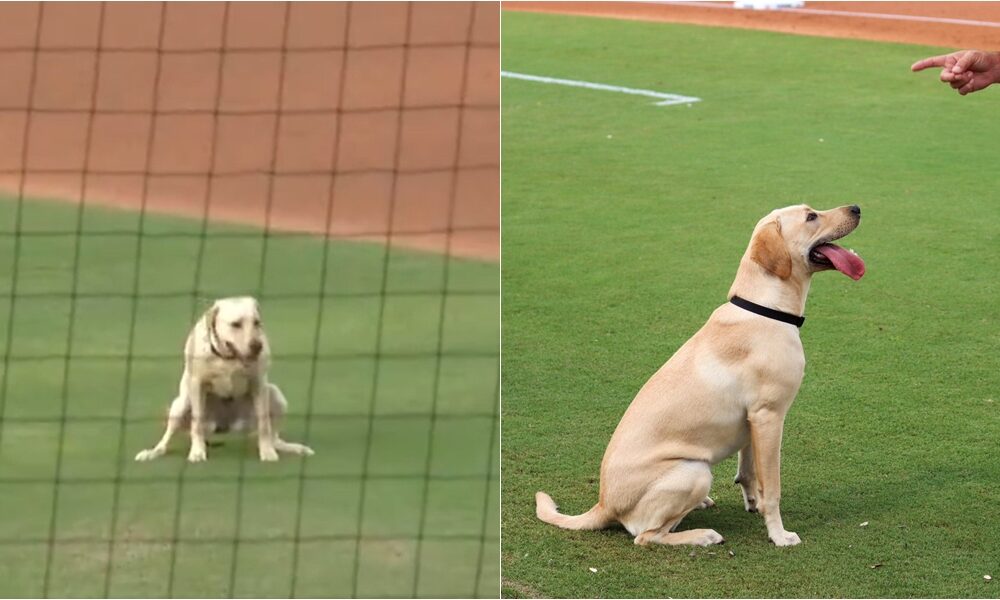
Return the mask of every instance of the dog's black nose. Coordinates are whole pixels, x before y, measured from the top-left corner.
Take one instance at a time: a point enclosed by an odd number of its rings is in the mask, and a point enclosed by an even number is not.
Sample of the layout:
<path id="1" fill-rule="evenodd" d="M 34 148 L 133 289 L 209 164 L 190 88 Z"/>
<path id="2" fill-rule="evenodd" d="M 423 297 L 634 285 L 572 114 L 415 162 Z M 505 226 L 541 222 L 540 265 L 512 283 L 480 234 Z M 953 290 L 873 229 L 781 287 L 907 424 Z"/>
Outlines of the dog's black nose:
<path id="1" fill-rule="evenodd" d="M 855 204 L 850 207 L 850 212 L 856 216 L 860 216 L 861 214 L 861 210 L 859 206 Z"/>
<path id="2" fill-rule="evenodd" d="M 263 346 L 261 342 L 256 339 L 249 344 L 249 348 L 252 354 L 255 355 L 259 354 L 261 351 Z"/>

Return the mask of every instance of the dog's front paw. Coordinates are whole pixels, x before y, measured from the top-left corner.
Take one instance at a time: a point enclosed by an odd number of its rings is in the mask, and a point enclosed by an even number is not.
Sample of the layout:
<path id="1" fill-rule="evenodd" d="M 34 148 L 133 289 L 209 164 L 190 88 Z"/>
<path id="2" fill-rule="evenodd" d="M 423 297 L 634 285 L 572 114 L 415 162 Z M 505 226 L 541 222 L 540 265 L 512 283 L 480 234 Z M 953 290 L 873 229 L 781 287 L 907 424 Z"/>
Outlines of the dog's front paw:
<path id="1" fill-rule="evenodd" d="M 278 454 L 276 450 L 273 446 L 268 446 L 264 447 L 259 447 L 259 456 L 261 461 L 266 462 L 275 462 L 279 460 Z"/>
<path id="2" fill-rule="evenodd" d="M 188 455 L 188 462 L 194 463 L 203 462 L 207 460 L 207 455 L 205 447 L 192 447 Z"/>
<path id="3" fill-rule="evenodd" d="M 783 530 L 776 535 L 769 535 L 772 542 L 777 546 L 781 547 L 798 545 L 802 541 L 796 533 Z"/>
<path id="4" fill-rule="evenodd" d="M 165 451 L 155 447 L 151 449 L 146 449 L 139 452 L 135 457 L 135 461 L 143 462 L 153 460 L 161 456 Z"/>

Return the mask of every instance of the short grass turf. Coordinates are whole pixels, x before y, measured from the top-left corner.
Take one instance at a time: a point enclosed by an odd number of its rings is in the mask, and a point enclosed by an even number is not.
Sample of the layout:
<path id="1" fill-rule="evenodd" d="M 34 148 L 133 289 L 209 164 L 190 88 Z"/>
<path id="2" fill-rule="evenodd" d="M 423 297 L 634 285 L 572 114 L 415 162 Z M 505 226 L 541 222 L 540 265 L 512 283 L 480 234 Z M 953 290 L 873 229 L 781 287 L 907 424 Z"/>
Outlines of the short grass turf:
<path id="1" fill-rule="evenodd" d="M 997 179 L 1000 89 L 961 98 L 929 73 L 910 74 L 909 64 L 940 49 L 726 29 L 507 12 L 502 19 L 504 70 L 699 96 L 701 103 L 657 108 L 649 98 L 505 79 L 503 83 L 504 246 L 503 251 L 503 594 L 510 597 L 998 597 L 1000 569 L 1000 397 L 998 393 L 1000 209 Z M 822 208 L 857 202 L 864 210 L 860 228 L 844 242 L 866 258 L 869 273 L 857 283 L 833 271 L 814 277 L 802 337 L 808 361 L 804 383 L 785 424 L 782 513 L 786 527 L 804 539 L 798 547 L 779 549 L 769 544 L 761 517 L 743 512 L 732 458 L 714 468 L 716 508 L 689 515 L 682 528 L 715 527 L 727 545 L 708 548 L 635 547 L 625 531 L 568 532 L 535 520 L 533 493 L 547 490 L 567 514 L 583 513 L 597 500 L 600 457 L 622 413 L 643 382 L 722 304 L 755 221 L 774 208 L 803 201 Z"/>
<path id="2" fill-rule="evenodd" d="M 264 248 L 260 230 L 210 224 L 199 267 L 202 223 L 183 219 L 135 213 L 34 200 L 18 201 L 0 199 L 0 342 L 5 346 L 0 462 L 0 595 L 7 597 L 56 597 L 273 596 L 496 596 L 499 588 L 499 448 L 497 410 L 499 327 L 498 265 L 451 258 L 445 283 L 445 257 L 401 250 L 388 252 L 378 244 L 324 241 L 312 236 L 274 235 Z M 284 438 L 312 445 L 317 455 L 304 460 L 286 456 L 277 464 L 258 463 L 254 446 L 236 435 L 209 449 L 210 461 L 193 467 L 185 463 L 187 436 L 177 436 L 172 452 L 153 463 L 133 463 L 135 452 L 156 442 L 182 370 L 181 349 L 190 324 L 216 297 L 248 293 L 259 295 L 274 354 L 271 376 L 289 398 L 291 415 L 283 429 Z"/>

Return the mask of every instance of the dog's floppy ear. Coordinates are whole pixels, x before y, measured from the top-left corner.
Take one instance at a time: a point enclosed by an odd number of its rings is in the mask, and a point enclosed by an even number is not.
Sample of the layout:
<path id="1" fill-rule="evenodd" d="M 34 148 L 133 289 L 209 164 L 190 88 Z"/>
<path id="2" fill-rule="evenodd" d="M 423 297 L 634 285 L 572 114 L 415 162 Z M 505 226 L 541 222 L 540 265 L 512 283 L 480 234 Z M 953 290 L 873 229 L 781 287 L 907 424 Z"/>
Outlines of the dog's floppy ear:
<path id="1" fill-rule="evenodd" d="M 763 226 L 753 239 L 751 249 L 751 259 L 759 264 L 770 273 L 782 279 L 787 279 L 791 276 L 792 264 L 791 257 L 780 230 L 780 224 L 775 220 Z"/>
<path id="2" fill-rule="evenodd" d="M 215 324 L 219 310 L 218 302 L 215 302 L 212 307 L 207 310 L 204 314 L 203 317 L 206 330 L 210 337 L 215 329 Z"/>

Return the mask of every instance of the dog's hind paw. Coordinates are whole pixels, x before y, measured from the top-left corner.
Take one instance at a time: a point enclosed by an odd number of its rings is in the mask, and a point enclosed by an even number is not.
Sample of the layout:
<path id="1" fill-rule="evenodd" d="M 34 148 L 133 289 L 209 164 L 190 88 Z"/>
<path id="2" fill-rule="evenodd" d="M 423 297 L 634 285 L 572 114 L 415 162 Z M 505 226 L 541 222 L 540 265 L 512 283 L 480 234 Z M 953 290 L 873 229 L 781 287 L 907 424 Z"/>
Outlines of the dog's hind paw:
<path id="1" fill-rule="evenodd" d="M 146 449 L 139 452 L 135 457 L 135 461 L 142 462 L 153 460 L 161 456 L 164 452 L 156 448 Z"/>
<path id="2" fill-rule="evenodd" d="M 722 535 L 711 529 L 706 529 L 704 530 L 691 530 L 694 531 L 698 531 L 699 535 L 690 542 L 693 545 L 705 546 L 719 544 L 723 544 L 725 541 Z"/>
<path id="3" fill-rule="evenodd" d="M 302 456 L 313 456 L 315 453 L 310 447 L 303 444 L 287 442 L 283 440 L 278 439 L 275 445 L 275 449 L 280 453 L 282 452 Z"/>

